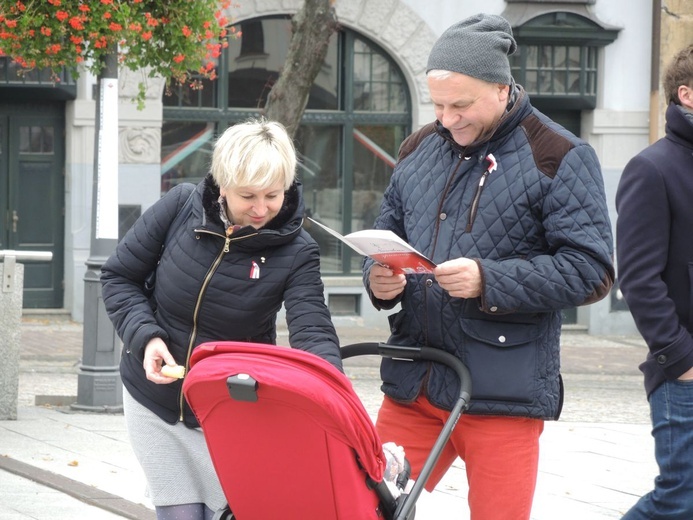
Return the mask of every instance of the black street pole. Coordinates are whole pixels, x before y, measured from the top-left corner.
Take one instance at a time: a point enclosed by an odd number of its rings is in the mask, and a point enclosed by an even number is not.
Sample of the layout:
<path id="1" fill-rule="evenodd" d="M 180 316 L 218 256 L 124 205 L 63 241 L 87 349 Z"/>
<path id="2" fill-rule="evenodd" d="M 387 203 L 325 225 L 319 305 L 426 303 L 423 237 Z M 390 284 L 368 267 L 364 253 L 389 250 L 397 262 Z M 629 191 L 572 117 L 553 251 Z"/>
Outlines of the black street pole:
<path id="1" fill-rule="evenodd" d="M 100 274 L 101 267 L 114 250 L 118 241 L 118 83 L 117 54 L 115 49 L 105 57 L 101 71 L 97 79 L 96 115 L 90 253 L 86 262 L 87 270 L 84 277 L 84 312 L 82 361 L 79 367 L 77 401 L 70 406 L 75 410 L 97 412 L 122 412 L 122 386 L 119 370 L 121 343 L 106 313 L 101 291 Z"/>

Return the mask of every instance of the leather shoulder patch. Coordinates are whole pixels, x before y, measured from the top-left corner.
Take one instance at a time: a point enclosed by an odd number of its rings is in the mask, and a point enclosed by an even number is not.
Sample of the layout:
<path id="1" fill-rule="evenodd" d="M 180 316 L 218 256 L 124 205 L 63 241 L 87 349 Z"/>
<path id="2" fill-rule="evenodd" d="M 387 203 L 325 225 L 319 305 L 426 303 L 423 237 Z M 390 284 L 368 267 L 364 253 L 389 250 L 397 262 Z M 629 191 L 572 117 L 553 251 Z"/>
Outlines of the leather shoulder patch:
<path id="1" fill-rule="evenodd" d="M 526 134 L 538 169 L 547 176 L 553 179 L 564 157 L 575 146 L 567 138 L 561 135 L 541 121 L 534 115 L 530 115 L 523 120 L 520 125 L 524 130 Z"/>
<path id="2" fill-rule="evenodd" d="M 426 125 L 420 129 L 406 137 L 404 141 L 401 144 L 398 153 L 398 161 L 401 161 L 416 149 L 424 138 L 433 133 L 435 133 L 435 122 Z"/>

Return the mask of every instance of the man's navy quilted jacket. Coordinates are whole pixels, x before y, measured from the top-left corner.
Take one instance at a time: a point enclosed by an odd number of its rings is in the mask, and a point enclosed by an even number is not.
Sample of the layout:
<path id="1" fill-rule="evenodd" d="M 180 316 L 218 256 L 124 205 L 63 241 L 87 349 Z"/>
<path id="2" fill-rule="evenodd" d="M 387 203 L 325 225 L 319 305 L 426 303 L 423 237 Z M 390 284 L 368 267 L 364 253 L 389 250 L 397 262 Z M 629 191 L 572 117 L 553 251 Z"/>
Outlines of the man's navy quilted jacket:
<path id="1" fill-rule="evenodd" d="M 385 195 L 376 227 L 390 229 L 438 264 L 461 256 L 476 259 L 482 274 L 482 296 L 474 299 L 453 298 L 438 286 L 433 275 L 409 275 L 404 293 L 391 302 L 370 297 L 378 309 L 390 309 L 401 302 L 401 311 L 390 317 L 392 344 L 436 347 L 457 355 L 471 369 L 473 388 L 470 413 L 521 416 L 551 419 L 559 418 L 562 402 L 559 348 L 562 310 L 594 302 L 607 295 L 614 282 L 612 233 L 599 163 L 594 149 L 534 109 L 524 91 L 517 86 L 517 99 L 489 141 L 465 150 L 459 147 L 438 121 L 421 129 L 402 143 L 399 160 Z M 440 365 L 384 359 L 381 368 L 384 393 L 401 402 L 413 401 L 423 390 L 434 405 L 450 410 L 459 391 L 452 371 Z M 368 273 L 373 261 L 364 260 L 364 282 L 368 288 Z M 498 169 L 490 168 L 494 159 Z"/>

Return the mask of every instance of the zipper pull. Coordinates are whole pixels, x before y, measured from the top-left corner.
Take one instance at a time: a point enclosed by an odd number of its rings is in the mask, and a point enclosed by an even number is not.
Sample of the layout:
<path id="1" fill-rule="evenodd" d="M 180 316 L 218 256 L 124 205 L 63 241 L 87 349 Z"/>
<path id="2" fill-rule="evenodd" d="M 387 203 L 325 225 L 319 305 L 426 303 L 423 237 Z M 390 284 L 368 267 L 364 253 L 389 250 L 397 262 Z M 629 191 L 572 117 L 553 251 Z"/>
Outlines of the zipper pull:
<path id="1" fill-rule="evenodd" d="M 493 154 L 488 154 L 485 159 L 489 162 L 489 165 L 482 175 L 479 182 L 479 188 L 483 187 L 486 179 L 489 175 L 491 173 L 497 169 L 497 162 Z"/>
<path id="2" fill-rule="evenodd" d="M 223 251 L 224 253 L 228 253 L 229 251 L 229 247 L 230 241 L 232 234 L 241 229 L 243 227 L 239 225 L 229 225 L 225 231 L 226 235 L 225 242 Z"/>
<path id="3" fill-rule="evenodd" d="M 489 154 L 484 158 L 489 164 L 488 168 L 481 175 L 478 186 L 471 205 L 469 221 L 466 229 L 467 233 L 471 231 L 474 222 L 478 211 L 479 202 L 484 185 L 487 178 L 493 171 L 497 170 L 497 162 L 493 154 Z"/>
<path id="4" fill-rule="evenodd" d="M 482 175 L 479 182 L 479 188 L 482 188 L 484 185 L 485 181 L 489 174 L 490 173 L 489 170 L 486 170 Z"/>

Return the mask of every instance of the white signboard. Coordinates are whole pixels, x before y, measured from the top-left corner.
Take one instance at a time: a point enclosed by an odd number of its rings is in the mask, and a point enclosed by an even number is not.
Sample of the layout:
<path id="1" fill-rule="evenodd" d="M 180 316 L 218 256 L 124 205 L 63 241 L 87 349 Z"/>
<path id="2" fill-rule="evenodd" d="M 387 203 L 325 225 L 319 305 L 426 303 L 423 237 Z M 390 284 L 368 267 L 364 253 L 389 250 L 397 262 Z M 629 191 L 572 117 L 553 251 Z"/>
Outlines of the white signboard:
<path id="1" fill-rule="evenodd" d="M 117 78 L 103 78 L 100 85 L 100 106 L 101 114 L 98 138 L 97 180 L 96 235 L 96 239 L 118 239 L 118 82 Z"/>

